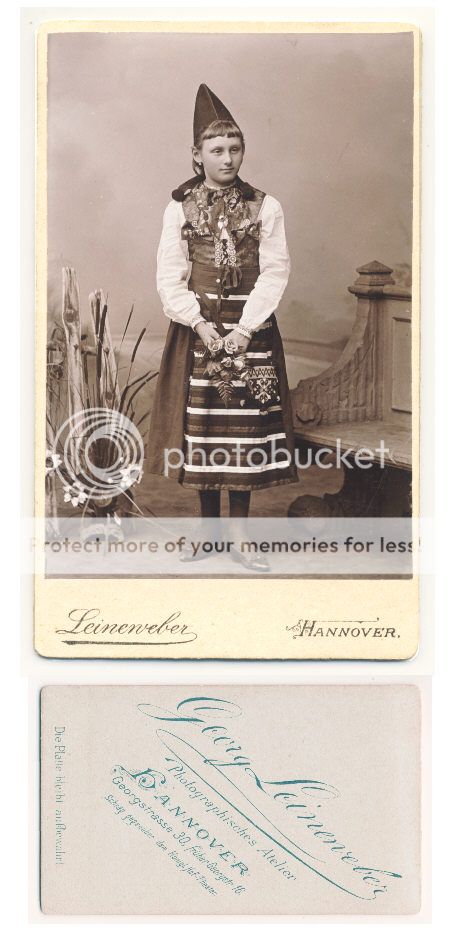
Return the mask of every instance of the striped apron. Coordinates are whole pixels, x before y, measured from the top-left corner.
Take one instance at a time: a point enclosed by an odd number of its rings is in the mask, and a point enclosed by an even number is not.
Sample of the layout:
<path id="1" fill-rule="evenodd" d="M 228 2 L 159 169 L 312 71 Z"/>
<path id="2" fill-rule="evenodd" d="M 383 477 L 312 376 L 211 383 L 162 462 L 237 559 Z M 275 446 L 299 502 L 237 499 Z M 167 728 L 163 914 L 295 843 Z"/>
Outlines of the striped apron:
<path id="1" fill-rule="evenodd" d="M 205 376 L 204 344 L 196 333 L 193 344 L 187 399 L 184 438 L 184 463 L 181 481 L 183 485 L 200 490 L 215 489 L 251 490 L 285 484 L 295 480 L 284 424 L 281 402 L 270 404 L 266 410 L 252 399 L 243 381 L 234 380 L 231 399 L 225 403 L 211 380 Z M 221 336 L 229 333 L 239 322 L 245 302 L 257 279 L 259 268 L 242 266 L 238 271 L 228 268 L 220 268 L 193 261 L 189 287 L 197 295 L 204 318 L 214 322 Z M 275 319 L 273 315 L 255 331 L 245 354 L 250 365 L 272 364 Z"/>

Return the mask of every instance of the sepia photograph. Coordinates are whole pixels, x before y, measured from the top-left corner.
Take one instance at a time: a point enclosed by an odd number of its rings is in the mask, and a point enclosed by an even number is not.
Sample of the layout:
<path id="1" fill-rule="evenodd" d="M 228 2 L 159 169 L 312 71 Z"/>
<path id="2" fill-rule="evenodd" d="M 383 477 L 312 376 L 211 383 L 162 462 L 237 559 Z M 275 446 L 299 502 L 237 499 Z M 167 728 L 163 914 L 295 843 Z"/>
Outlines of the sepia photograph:
<path id="1" fill-rule="evenodd" d="M 406 518 L 411 512 L 411 318 L 413 164 L 414 33 L 282 34 L 55 33 L 48 37 L 48 360 L 47 481 L 50 515 L 90 519 L 89 531 L 99 537 L 119 537 L 122 518 L 202 518 L 205 538 L 221 517 L 236 543 L 247 534 L 246 518 Z M 249 555 L 233 546 L 229 557 L 251 572 L 270 572 L 269 560 L 258 551 Z M 189 544 L 178 551 L 180 564 L 204 558 Z"/>
<path id="2" fill-rule="evenodd" d="M 38 417 L 37 468 L 45 490 L 45 579 L 166 580 L 251 580 L 346 580 L 409 581 L 415 597 L 413 519 L 417 515 L 419 278 L 418 199 L 419 32 L 413 24 L 278 24 L 216 28 L 210 25 L 61 22 L 41 26 L 38 45 L 38 325 L 45 337 L 45 415 Z M 376 631 L 381 617 L 368 620 Z"/>

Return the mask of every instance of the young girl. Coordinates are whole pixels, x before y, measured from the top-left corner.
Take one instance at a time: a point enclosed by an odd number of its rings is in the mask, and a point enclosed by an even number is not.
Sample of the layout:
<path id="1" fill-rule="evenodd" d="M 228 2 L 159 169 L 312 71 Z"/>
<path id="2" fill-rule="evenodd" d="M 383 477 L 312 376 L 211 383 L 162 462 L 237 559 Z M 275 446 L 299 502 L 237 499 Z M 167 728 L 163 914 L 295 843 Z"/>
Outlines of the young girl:
<path id="1" fill-rule="evenodd" d="M 220 517 L 221 490 L 228 490 L 230 518 L 247 518 L 252 490 L 298 481 L 293 458 L 294 447 L 290 403 L 282 344 L 274 314 L 287 284 L 290 267 L 281 206 L 275 199 L 241 180 L 238 174 L 244 155 L 244 136 L 228 110 L 204 83 L 198 89 L 194 115 L 193 178 L 176 188 L 165 212 L 157 262 L 157 288 L 170 323 L 155 393 L 149 437 L 148 471 L 177 479 L 181 484 L 198 490 L 202 518 Z M 266 408 L 248 395 L 241 380 L 232 381 L 232 396 L 224 401 L 214 380 L 205 376 L 205 349 L 214 351 L 222 337 L 227 338 L 227 348 L 245 360 L 255 376 L 270 377 L 277 393 Z M 253 569 L 268 570 L 266 558 L 234 551 L 234 559 Z M 195 559 L 187 552 L 183 553 L 182 560 Z"/>

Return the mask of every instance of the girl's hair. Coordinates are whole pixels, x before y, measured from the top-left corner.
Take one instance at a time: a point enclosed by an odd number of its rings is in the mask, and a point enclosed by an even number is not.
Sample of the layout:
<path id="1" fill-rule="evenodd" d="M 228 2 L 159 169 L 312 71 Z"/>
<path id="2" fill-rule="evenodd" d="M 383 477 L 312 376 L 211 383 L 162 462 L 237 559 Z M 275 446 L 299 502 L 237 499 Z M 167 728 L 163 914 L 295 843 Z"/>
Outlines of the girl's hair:
<path id="1" fill-rule="evenodd" d="M 241 141 L 243 150 L 245 150 L 245 143 L 243 133 L 234 121 L 226 120 L 216 120 L 198 132 L 194 139 L 194 147 L 200 149 L 204 140 L 213 138 L 217 136 L 238 137 Z M 193 157 L 192 164 L 195 174 L 203 177 L 204 173 L 203 166 L 197 162 Z"/>

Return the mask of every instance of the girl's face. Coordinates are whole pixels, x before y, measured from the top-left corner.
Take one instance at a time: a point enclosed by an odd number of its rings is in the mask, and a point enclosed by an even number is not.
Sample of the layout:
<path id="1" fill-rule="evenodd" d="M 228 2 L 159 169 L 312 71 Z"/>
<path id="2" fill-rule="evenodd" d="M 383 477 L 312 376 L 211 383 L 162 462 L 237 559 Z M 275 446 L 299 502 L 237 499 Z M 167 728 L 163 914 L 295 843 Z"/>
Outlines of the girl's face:
<path id="1" fill-rule="evenodd" d="M 206 183 L 214 187 L 224 187 L 232 184 L 242 163 L 244 154 L 242 143 L 239 137 L 217 136 L 203 141 L 200 149 L 193 147 L 193 153 L 195 161 L 203 164 Z"/>

